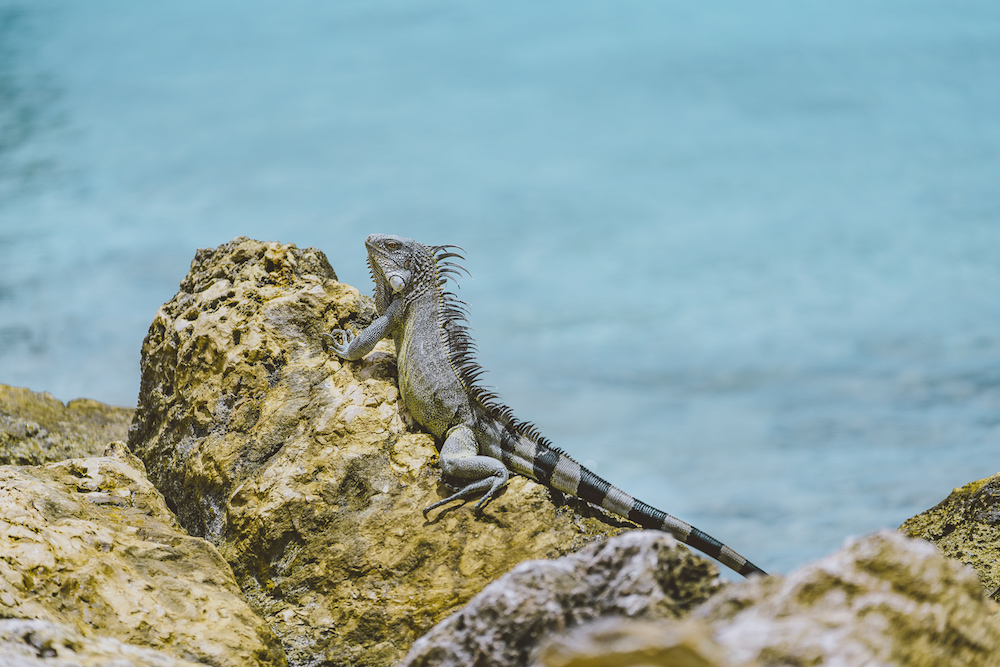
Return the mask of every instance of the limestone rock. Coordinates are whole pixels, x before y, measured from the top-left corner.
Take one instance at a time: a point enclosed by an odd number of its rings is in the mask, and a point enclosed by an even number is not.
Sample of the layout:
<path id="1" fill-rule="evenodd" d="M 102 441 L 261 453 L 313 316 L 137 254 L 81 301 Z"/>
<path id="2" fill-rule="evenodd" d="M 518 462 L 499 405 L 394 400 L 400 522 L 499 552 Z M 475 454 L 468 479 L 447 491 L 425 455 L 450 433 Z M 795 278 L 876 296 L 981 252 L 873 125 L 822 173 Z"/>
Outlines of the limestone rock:
<path id="1" fill-rule="evenodd" d="M 134 410 L 127 408 L 110 406 L 88 399 L 77 399 L 64 404 L 50 394 L 33 392 L 27 389 L 0 384 L 0 464 L 36 465 L 65 459 L 100 455 L 107 443 L 125 439 Z"/>
<path id="2" fill-rule="evenodd" d="M 419 636 L 501 574 L 525 559 L 560 556 L 619 529 L 585 505 L 555 506 L 544 488 L 522 478 L 514 479 L 478 519 L 468 506 L 451 507 L 424 519 L 420 510 L 445 496 L 433 438 L 412 425 L 400 404 L 393 346 L 385 340 L 362 361 L 342 362 L 328 350 L 324 332 L 349 326 L 358 330 L 374 317 L 372 301 L 339 281 L 320 251 L 239 238 L 215 249 L 199 251 L 176 296 L 159 310 L 143 345 L 141 391 L 129 443 L 188 531 L 214 542 L 229 562 L 248 599 L 282 637 L 290 663 L 297 665 L 388 665 L 399 659 Z"/>
<path id="3" fill-rule="evenodd" d="M 896 665 L 918 667 L 958 667 L 997 666 L 1000 662 L 1000 607 L 988 600 L 973 570 L 944 556 L 932 544 L 907 538 L 895 531 L 885 531 L 850 543 L 836 553 L 783 577 L 754 578 L 728 586 L 693 614 L 712 625 L 716 641 L 725 648 L 734 664 L 757 659 L 762 665 Z"/>
<path id="4" fill-rule="evenodd" d="M 276 637 L 242 598 L 230 569 L 212 544 L 186 535 L 142 471 L 132 466 L 122 442 L 110 447 L 110 456 L 67 460 L 37 467 L 0 465 L 0 618 L 23 621 L 0 626 L 0 649 L 13 656 L 27 645 L 34 648 L 36 657 L 66 659 L 52 664 L 115 664 L 109 658 L 128 660 L 117 664 L 175 665 L 196 662 L 225 666 L 285 664 Z"/>
<path id="5" fill-rule="evenodd" d="M 205 664 L 179 658 L 165 651 L 160 651 L 130 644 L 113 637 L 101 636 L 84 636 L 69 625 L 43 620 L 0 619 L 0 664 L 4 667 L 192 667 Z"/>
<path id="6" fill-rule="evenodd" d="M 945 554 L 975 569 L 985 587 L 992 592 L 1000 588 L 1000 473 L 994 476 L 971 483 L 955 490 L 938 505 L 906 521 L 899 529 L 910 537 L 918 537 L 936 544 Z"/>
<path id="7" fill-rule="evenodd" d="M 678 544 L 670 535 L 654 531 L 633 531 L 554 561 L 539 560 L 523 563 L 487 587 L 460 610 L 419 639 L 399 667 L 463 667 L 467 665 L 525 665 L 533 663 L 540 642 L 550 635 L 605 616 L 650 619 L 677 618 L 705 599 L 720 586 L 715 565 Z"/>

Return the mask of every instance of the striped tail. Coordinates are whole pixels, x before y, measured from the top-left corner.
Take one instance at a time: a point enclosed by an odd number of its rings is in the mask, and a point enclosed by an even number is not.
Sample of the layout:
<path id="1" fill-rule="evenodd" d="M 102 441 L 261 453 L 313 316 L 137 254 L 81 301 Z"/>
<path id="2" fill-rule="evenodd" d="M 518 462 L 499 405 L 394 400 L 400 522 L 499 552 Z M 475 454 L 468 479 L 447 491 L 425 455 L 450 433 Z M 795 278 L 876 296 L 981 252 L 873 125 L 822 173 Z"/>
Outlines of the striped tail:
<path id="1" fill-rule="evenodd" d="M 542 444 L 532 442 L 535 448 L 531 470 L 522 473 L 567 494 L 575 496 L 648 529 L 661 530 L 671 533 L 678 540 L 710 556 L 729 568 L 744 576 L 766 573 L 735 551 L 704 532 L 673 516 L 652 507 L 632 497 L 582 466 L 564 453 Z M 523 451 L 529 447 L 528 438 L 521 436 L 517 449 Z"/>

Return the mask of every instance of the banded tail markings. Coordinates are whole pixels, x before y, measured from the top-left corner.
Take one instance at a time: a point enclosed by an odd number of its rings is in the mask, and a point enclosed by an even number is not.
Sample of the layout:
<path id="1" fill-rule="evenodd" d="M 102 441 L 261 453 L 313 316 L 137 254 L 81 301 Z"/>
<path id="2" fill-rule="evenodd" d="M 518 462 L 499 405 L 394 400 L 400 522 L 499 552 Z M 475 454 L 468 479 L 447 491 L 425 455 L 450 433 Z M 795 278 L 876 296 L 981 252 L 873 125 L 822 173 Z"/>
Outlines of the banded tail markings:
<path id="1" fill-rule="evenodd" d="M 574 496 L 577 496 L 583 468 L 575 461 L 567 456 L 561 455 L 556 465 L 552 475 L 551 482 L 556 489 Z"/>
<path id="2" fill-rule="evenodd" d="M 743 576 L 766 573 L 732 549 L 715 538 L 683 521 L 636 499 L 578 464 L 567 456 L 561 454 L 551 478 L 552 486 L 563 492 L 570 493 L 613 514 L 626 518 L 644 528 L 669 532 L 679 541 L 704 553 Z M 561 483 L 567 480 L 568 474 L 559 474 L 560 466 L 580 482 L 575 492 L 569 484 L 564 487 Z"/>

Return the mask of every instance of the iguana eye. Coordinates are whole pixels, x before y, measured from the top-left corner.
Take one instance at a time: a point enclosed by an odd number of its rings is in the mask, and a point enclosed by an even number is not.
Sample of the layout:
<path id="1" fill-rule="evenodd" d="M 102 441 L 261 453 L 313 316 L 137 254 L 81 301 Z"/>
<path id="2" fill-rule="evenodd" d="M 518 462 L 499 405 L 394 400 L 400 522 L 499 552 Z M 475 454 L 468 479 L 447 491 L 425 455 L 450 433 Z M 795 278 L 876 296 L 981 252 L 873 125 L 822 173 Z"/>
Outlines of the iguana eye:
<path id="1" fill-rule="evenodd" d="M 394 251 L 398 250 L 401 246 L 400 242 L 392 241 L 385 241 L 385 248 L 390 251 Z"/>

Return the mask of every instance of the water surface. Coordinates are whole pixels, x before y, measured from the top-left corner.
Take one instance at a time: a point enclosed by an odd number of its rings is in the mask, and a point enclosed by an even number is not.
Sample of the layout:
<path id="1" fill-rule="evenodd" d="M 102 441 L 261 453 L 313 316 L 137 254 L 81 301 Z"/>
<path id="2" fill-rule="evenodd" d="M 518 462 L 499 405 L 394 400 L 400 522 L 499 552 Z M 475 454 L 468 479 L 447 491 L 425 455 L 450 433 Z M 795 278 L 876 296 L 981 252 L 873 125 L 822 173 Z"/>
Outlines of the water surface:
<path id="1" fill-rule="evenodd" d="M 474 279 L 462 281 L 489 384 L 556 443 L 631 493 L 722 538 L 769 570 L 785 570 L 837 547 L 845 537 L 898 523 L 942 499 L 953 487 L 1000 470 L 1000 8 L 992 2 L 756 3 L 752 11 L 734 0 L 695 7 L 680 2 L 322 2 L 318 0 L 137 3 L 120 0 L 0 0 L 0 382 L 130 406 L 136 402 L 140 342 L 159 305 L 172 297 L 195 251 L 242 235 L 322 248 L 343 280 L 369 290 L 362 239 L 374 230 L 464 246 Z"/>

